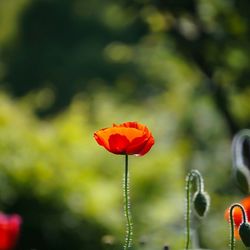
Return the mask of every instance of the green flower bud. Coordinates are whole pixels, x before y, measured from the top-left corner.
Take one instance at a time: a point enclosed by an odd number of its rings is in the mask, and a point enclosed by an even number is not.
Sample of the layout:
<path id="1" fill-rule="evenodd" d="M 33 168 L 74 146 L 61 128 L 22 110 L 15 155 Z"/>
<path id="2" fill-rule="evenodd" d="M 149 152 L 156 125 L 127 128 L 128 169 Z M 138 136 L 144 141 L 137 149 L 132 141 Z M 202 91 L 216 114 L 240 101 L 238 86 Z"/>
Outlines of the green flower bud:
<path id="1" fill-rule="evenodd" d="M 249 193 L 249 189 L 250 183 L 249 185 L 249 180 L 247 172 L 242 169 L 240 170 L 241 169 L 236 169 L 235 175 L 238 187 L 242 190 L 241 191 L 247 194 Z"/>
<path id="2" fill-rule="evenodd" d="M 248 223 L 242 223 L 239 228 L 239 234 L 240 236 L 242 241 L 246 247 L 250 247 L 250 224 Z"/>
<path id="3" fill-rule="evenodd" d="M 204 217 L 209 209 L 210 201 L 208 194 L 202 191 L 197 191 L 194 195 L 193 200 L 193 204 L 194 210 L 199 217 Z"/>
<path id="4" fill-rule="evenodd" d="M 233 161 L 233 163 L 234 171 L 237 183 L 240 189 L 246 194 L 250 192 L 250 130 L 246 129 L 242 130 L 234 137 L 232 145 Z"/>

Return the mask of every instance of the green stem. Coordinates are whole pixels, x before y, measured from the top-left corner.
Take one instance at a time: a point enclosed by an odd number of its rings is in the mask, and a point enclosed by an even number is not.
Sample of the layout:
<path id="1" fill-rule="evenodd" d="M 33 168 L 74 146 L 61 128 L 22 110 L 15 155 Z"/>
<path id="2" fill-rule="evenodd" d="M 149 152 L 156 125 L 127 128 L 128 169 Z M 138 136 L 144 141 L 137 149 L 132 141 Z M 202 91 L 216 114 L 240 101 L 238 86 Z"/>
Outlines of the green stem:
<path id="1" fill-rule="evenodd" d="M 204 185 L 203 178 L 199 171 L 197 170 L 191 170 L 190 174 L 191 173 L 193 177 L 196 177 L 197 184 L 197 188 L 198 192 L 200 192 L 204 191 Z"/>
<path id="2" fill-rule="evenodd" d="M 186 244 L 185 249 L 188 250 L 190 241 L 190 180 L 192 175 L 191 174 L 190 172 L 188 176 L 187 175 L 186 188 Z"/>
<path id="3" fill-rule="evenodd" d="M 194 177 L 196 178 L 197 184 L 197 188 L 199 192 L 203 191 L 204 188 L 203 183 L 203 179 L 199 171 L 197 170 L 191 170 L 188 174 L 186 180 L 186 219 L 186 239 L 185 250 L 187 250 L 189 249 L 190 239 L 190 215 L 191 211 L 190 206 L 190 196 L 191 190 L 190 185 Z"/>
<path id="4" fill-rule="evenodd" d="M 130 205 L 129 186 L 129 180 L 128 161 L 128 155 L 125 155 L 125 165 L 124 184 L 124 209 L 126 220 L 127 220 L 126 225 L 126 232 L 124 249 L 126 250 L 130 248 L 131 247 L 132 237 L 132 229 L 133 231 L 132 225 L 132 221 L 130 209 Z"/>
<path id="5" fill-rule="evenodd" d="M 230 244 L 230 250 L 234 250 L 235 249 L 235 245 L 234 230 L 234 225 L 233 214 L 233 210 L 235 207 L 239 207 L 241 210 L 243 218 L 243 223 L 246 223 L 246 214 L 244 208 L 241 204 L 236 203 L 231 206 L 229 212 L 230 210 L 230 221 L 231 227 Z"/>

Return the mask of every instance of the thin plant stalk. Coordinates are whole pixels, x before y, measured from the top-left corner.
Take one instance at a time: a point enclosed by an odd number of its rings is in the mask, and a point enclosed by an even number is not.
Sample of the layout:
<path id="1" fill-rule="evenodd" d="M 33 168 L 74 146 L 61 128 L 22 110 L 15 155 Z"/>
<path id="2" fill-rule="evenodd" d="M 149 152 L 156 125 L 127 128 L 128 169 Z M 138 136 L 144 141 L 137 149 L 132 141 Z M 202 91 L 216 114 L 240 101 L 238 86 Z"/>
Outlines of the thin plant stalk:
<path id="1" fill-rule="evenodd" d="M 203 180 L 201 174 L 196 170 L 191 170 L 188 174 L 186 180 L 186 217 L 185 215 L 186 221 L 186 237 L 185 250 L 187 250 L 189 249 L 190 239 L 190 215 L 191 211 L 190 206 L 190 199 L 191 187 L 191 183 L 194 178 L 196 178 L 198 191 L 203 191 L 204 187 L 203 186 Z"/>
<path id="2" fill-rule="evenodd" d="M 243 223 L 246 223 L 246 214 L 244 209 L 242 205 L 237 203 L 235 204 L 233 204 L 230 208 L 230 223 L 231 227 L 230 244 L 230 250 L 234 250 L 235 249 L 235 245 L 234 230 L 234 224 L 233 215 L 233 211 L 235 207 L 239 207 L 241 210 L 243 218 Z"/>
<path id="3" fill-rule="evenodd" d="M 128 159 L 128 155 L 125 155 L 125 164 L 124 183 L 124 210 L 126 221 L 126 234 L 125 239 L 124 250 L 127 250 L 131 247 L 133 230 L 132 224 L 132 220 L 130 208 L 130 204 L 129 185 L 129 178 Z"/>
<path id="4" fill-rule="evenodd" d="M 191 177 L 191 174 L 189 174 L 187 178 L 186 189 L 186 240 L 185 249 L 188 250 L 190 241 L 190 185 L 189 185 Z"/>

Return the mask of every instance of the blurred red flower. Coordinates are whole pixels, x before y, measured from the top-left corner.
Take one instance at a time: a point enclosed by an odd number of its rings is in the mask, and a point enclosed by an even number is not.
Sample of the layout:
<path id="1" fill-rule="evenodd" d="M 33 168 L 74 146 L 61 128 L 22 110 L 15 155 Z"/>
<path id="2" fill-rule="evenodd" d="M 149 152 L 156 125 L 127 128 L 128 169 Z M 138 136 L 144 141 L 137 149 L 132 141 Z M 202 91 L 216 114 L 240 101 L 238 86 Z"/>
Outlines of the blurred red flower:
<path id="1" fill-rule="evenodd" d="M 10 250 L 14 248 L 18 239 L 20 233 L 20 229 L 21 221 L 22 221 L 20 216 L 16 214 L 11 215 L 7 215 L 2 213 L 0 213 L 0 250 Z"/>
<path id="2" fill-rule="evenodd" d="M 113 127 L 103 129 L 99 130 L 94 133 L 94 137 L 98 144 L 102 146 L 106 149 L 112 153 L 116 154 L 129 155 L 136 155 L 141 156 L 145 154 L 150 150 L 154 143 L 154 139 L 151 133 L 145 125 L 140 124 L 136 122 L 126 122 L 119 125 L 114 124 Z"/>
<path id="3" fill-rule="evenodd" d="M 239 240 L 240 239 L 239 232 L 239 227 L 240 225 L 243 221 L 242 213 L 240 208 L 239 207 L 235 207 L 233 210 L 233 217 L 235 228 L 234 234 L 235 238 Z M 250 196 L 248 196 L 240 201 L 239 204 L 241 204 L 244 208 L 248 219 L 249 217 L 250 219 Z M 230 208 L 228 208 L 225 212 L 225 218 L 229 223 L 230 221 L 230 211 L 229 213 Z"/>

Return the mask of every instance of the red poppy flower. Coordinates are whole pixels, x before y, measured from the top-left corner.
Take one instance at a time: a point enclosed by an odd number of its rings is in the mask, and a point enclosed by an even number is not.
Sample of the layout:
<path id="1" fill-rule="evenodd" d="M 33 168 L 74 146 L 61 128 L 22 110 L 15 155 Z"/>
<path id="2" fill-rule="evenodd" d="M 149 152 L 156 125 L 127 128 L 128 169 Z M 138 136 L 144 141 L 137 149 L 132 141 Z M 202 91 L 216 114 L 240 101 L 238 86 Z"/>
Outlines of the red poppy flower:
<path id="1" fill-rule="evenodd" d="M 150 150 L 154 143 L 154 139 L 151 133 L 145 125 L 140 124 L 136 122 L 128 122 L 118 125 L 114 124 L 112 128 L 105 128 L 98 131 L 94 133 L 94 137 L 98 143 L 98 144 L 102 146 L 109 151 L 115 154 L 130 155 L 136 155 L 141 156 L 145 154 Z"/>
<path id="2" fill-rule="evenodd" d="M 239 232 L 239 227 L 243 221 L 241 209 L 237 207 L 236 206 L 233 210 L 233 218 L 235 227 L 235 231 L 234 234 L 235 238 L 239 240 L 240 239 Z M 239 202 L 239 204 L 241 204 L 244 208 L 248 219 L 249 218 L 250 220 L 250 195 Z M 230 221 L 230 211 L 229 213 L 230 208 L 228 208 L 225 212 L 225 218 L 229 223 Z"/>
<path id="3" fill-rule="evenodd" d="M 20 216 L 16 214 L 12 215 L 6 215 L 2 213 L 0 213 L 0 250 L 10 250 L 14 248 L 15 246 L 20 233 L 21 218 Z"/>

